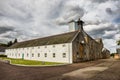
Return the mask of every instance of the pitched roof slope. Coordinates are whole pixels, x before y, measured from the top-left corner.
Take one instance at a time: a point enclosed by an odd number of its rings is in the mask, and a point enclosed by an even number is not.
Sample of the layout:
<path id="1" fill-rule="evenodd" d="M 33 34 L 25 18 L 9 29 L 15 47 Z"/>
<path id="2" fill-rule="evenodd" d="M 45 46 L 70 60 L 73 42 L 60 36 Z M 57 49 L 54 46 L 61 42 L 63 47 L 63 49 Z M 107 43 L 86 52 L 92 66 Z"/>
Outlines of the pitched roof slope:
<path id="1" fill-rule="evenodd" d="M 55 44 L 68 43 L 72 41 L 72 40 L 78 32 L 79 31 L 73 31 L 75 32 L 71 32 L 57 35 L 50 36 L 36 39 L 26 41 L 22 42 L 19 42 L 15 44 L 8 48 L 19 48 L 28 47 L 37 46 L 48 45 Z"/>

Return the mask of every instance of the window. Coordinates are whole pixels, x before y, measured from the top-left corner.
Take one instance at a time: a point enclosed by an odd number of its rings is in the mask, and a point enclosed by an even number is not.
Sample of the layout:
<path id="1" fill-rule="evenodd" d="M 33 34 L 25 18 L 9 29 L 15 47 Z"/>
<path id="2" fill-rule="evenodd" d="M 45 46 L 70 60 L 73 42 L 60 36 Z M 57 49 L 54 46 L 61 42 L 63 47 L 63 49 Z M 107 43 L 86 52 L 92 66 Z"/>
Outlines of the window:
<path id="1" fill-rule="evenodd" d="M 80 56 L 78 52 L 76 54 L 77 58 L 81 57 Z"/>
<path id="2" fill-rule="evenodd" d="M 53 53 L 53 57 L 54 59 L 56 55 L 54 54 L 56 53 Z"/>
<path id="3" fill-rule="evenodd" d="M 67 45 L 64 45 L 66 44 L 62 45 L 64 47 Z"/>
<path id="4" fill-rule="evenodd" d="M 19 55 L 20 57 L 20 52 Z"/>
<path id="5" fill-rule="evenodd" d="M 34 54 L 32 54 L 32 57 L 34 57 Z"/>
<path id="6" fill-rule="evenodd" d="M 40 47 L 41 46 L 38 46 L 38 50 Z"/>
<path id="7" fill-rule="evenodd" d="M 27 54 L 27 58 L 29 56 L 28 52 Z"/>
<path id="8" fill-rule="evenodd" d="M 47 53 L 46 52 L 44 56 L 47 57 Z"/>
<path id="9" fill-rule="evenodd" d="M 44 47 L 47 48 L 47 46 Z"/>
<path id="10" fill-rule="evenodd" d="M 63 53 L 63 58 L 66 58 L 66 53 Z"/>
<path id="11" fill-rule="evenodd" d="M 40 57 L 40 53 L 38 53 L 38 57 Z"/>
<path id="12" fill-rule="evenodd" d="M 53 45 L 53 49 L 55 46 L 56 45 Z"/>

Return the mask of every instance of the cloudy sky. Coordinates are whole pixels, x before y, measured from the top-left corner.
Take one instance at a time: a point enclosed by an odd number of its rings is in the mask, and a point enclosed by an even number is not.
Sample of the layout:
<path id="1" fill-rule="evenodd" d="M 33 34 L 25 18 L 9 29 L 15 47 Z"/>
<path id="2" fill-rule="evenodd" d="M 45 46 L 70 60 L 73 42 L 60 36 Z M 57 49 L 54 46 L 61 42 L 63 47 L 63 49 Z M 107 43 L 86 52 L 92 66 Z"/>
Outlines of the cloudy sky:
<path id="1" fill-rule="evenodd" d="M 79 18 L 79 17 L 85 22 L 84 27 L 85 31 L 94 38 L 102 38 L 105 45 L 105 47 L 106 47 L 113 52 L 115 52 L 116 44 L 116 40 L 118 40 L 120 36 L 120 31 L 119 33 L 120 27 L 120 0 L 0 0 L 0 42 L 5 42 L 18 38 L 19 41 L 27 40 L 35 38 L 47 36 L 56 34 L 63 33 L 68 31 L 68 27 L 67 22 L 71 20 L 75 20 Z"/>

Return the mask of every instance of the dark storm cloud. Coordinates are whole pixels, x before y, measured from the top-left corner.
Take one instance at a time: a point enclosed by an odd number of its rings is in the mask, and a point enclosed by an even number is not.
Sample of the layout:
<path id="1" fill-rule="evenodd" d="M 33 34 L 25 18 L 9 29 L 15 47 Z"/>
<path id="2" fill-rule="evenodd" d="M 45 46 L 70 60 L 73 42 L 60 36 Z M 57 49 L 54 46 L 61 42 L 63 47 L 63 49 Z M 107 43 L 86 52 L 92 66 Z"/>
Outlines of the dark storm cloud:
<path id="1" fill-rule="evenodd" d="M 87 33 L 92 36 L 94 38 L 102 38 L 103 40 L 106 39 L 114 39 L 116 34 L 116 33 L 111 34 L 107 34 L 106 36 L 105 31 L 107 30 L 94 30 Z"/>
<path id="2" fill-rule="evenodd" d="M 119 16 L 113 20 L 115 23 L 120 23 L 120 16 Z"/>
<path id="3" fill-rule="evenodd" d="M 117 33 L 118 27 L 116 27 L 113 25 L 109 25 L 109 27 L 106 27 L 102 26 L 102 28 L 98 29 L 94 29 L 90 31 L 88 31 L 88 35 L 89 33 L 92 37 L 93 35 L 93 38 L 98 38 L 98 37 L 106 39 L 114 39 L 115 36 L 118 32 Z M 110 31 L 114 32 L 113 31 L 116 33 L 112 33 L 106 34 L 106 32 L 112 32 Z"/>
<path id="4" fill-rule="evenodd" d="M 116 34 L 109 34 L 111 35 L 102 36 L 102 38 L 107 39 L 114 39 L 115 35 Z"/>
<path id="5" fill-rule="evenodd" d="M 14 31 L 14 28 L 9 26 L 5 27 L 7 26 L 0 26 L 0 34 L 5 33 L 9 31 Z"/>
<path id="6" fill-rule="evenodd" d="M 3 37 L 11 39 L 15 38 L 15 35 L 14 37 L 10 35 L 6 35 Z"/>
<path id="7" fill-rule="evenodd" d="M 2 38 L 1 40 L 0 38 L 0 43 L 3 43 L 7 44 L 8 39 L 4 38 Z"/>
<path id="8" fill-rule="evenodd" d="M 66 7 L 68 8 L 66 11 L 63 9 L 61 9 L 65 11 L 63 11 L 65 14 L 61 14 L 59 19 L 56 21 L 58 25 L 64 25 L 68 23 L 69 21 L 74 20 L 75 20 L 82 17 L 84 15 L 84 11 L 83 8 L 79 7 L 81 6 L 75 5 L 77 6 L 70 6 Z M 62 20 L 61 21 L 61 19 L 62 19 Z"/>
<path id="9" fill-rule="evenodd" d="M 53 19 L 56 18 L 61 15 L 62 10 L 63 12 L 64 5 L 66 2 L 66 0 L 64 1 L 60 0 L 59 4 L 51 7 L 51 10 L 49 12 L 50 14 L 46 17 L 51 18 Z"/>
<path id="10" fill-rule="evenodd" d="M 109 0 L 90 0 L 93 2 L 99 3 L 103 3 Z"/>
<path id="11" fill-rule="evenodd" d="M 111 8 L 106 8 L 106 12 L 111 15 L 113 14 L 113 10 L 112 12 Z"/>

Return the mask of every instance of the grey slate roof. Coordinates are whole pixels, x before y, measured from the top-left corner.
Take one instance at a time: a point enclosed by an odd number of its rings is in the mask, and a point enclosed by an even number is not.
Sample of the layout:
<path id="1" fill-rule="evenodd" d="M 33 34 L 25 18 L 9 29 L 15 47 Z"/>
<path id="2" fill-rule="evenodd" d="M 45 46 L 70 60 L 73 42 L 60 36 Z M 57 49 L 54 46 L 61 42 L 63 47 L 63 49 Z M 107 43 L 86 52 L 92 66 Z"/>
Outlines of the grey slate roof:
<path id="1" fill-rule="evenodd" d="M 8 47 L 1 47 L 0 45 L 0 52 L 5 52 L 5 49 Z"/>
<path id="2" fill-rule="evenodd" d="M 15 44 L 8 48 L 20 48 L 29 47 L 36 46 L 49 45 L 55 44 L 68 43 L 72 41 L 72 40 L 78 32 L 79 31 L 73 31 L 75 32 L 70 32 L 62 34 L 50 36 L 36 39 L 26 41 L 22 42 L 19 42 Z"/>

